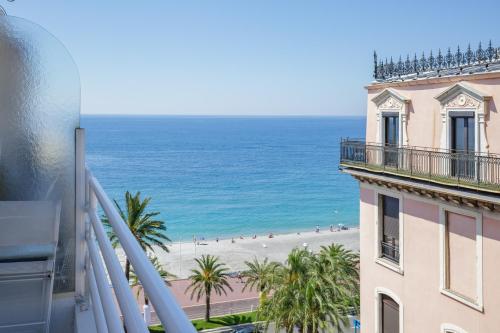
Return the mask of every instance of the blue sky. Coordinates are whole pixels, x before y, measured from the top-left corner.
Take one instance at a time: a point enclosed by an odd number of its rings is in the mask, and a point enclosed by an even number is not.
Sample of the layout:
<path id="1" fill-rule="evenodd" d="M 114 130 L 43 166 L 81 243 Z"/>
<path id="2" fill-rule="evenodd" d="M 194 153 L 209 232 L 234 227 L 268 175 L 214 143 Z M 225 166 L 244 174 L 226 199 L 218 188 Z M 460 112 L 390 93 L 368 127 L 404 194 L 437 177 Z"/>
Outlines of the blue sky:
<path id="1" fill-rule="evenodd" d="M 172 1 L 90 0 L 80 1 L 46 0 L 17 0 L 12 3 L 1 0 L 9 14 L 26 18 L 41 24 L 61 40 L 69 49 L 79 66 L 82 84 L 82 113 L 91 114 L 278 115 L 362 115 L 365 111 L 366 98 L 364 86 L 372 80 L 372 55 L 374 48 L 382 56 L 395 56 L 425 52 L 460 45 L 465 48 L 469 41 L 476 48 L 478 42 L 491 40 L 500 47 L 500 32 L 498 21 L 500 2 L 487 0 L 476 3 L 469 1 L 291 1 L 261 0 L 247 1 Z"/>

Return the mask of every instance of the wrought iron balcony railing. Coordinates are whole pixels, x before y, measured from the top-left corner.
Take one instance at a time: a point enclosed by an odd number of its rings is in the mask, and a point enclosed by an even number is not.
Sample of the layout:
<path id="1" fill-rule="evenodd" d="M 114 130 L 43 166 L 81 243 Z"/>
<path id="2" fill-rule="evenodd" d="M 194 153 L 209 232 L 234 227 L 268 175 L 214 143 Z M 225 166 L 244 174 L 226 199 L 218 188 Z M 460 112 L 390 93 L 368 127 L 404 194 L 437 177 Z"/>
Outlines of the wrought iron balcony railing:
<path id="1" fill-rule="evenodd" d="M 430 51 L 428 58 L 423 53 L 418 59 L 416 53 L 412 58 L 408 54 L 406 60 L 399 57 L 399 60 L 395 60 L 391 57 L 389 62 L 386 57 L 385 62 L 379 60 L 376 51 L 374 54 L 374 70 L 373 75 L 376 81 L 381 82 L 388 82 L 409 80 L 417 78 L 433 77 L 437 76 L 467 74 L 471 73 L 488 71 L 500 69 L 500 48 L 492 46 L 491 40 L 484 50 L 480 42 L 477 49 L 473 50 L 469 43 L 468 47 L 464 52 L 458 47 L 455 53 L 450 48 L 443 54 L 440 49 L 435 55 Z"/>
<path id="2" fill-rule="evenodd" d="M 396 263 L 399 263 L 399 246 L 398 246 L 385 242 L 381 241 L 381 255 L 382 257 L 387 259 Z"/>
<path id="3" fill-rule="evenodd" d="M 343 139 L 341 143 L 340 152 L 340 167 L 350 167 L 399 176 L 429 181 L 446 185 L 452 185 L 491 192 L 500 192 L 500 156 L 493 154 L 485 154 L 462 152 L 458 152 L 416 147 L 407 147 L 387 146 L 365 142 L 361 140 Z"/>

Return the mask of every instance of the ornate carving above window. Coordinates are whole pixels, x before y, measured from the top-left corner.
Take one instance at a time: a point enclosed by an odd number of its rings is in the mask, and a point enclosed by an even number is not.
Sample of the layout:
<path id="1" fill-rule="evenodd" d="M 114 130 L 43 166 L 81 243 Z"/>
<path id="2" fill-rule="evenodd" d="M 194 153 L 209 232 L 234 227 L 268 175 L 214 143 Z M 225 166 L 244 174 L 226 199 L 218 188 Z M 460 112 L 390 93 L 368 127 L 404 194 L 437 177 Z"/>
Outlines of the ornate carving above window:
<path id="1" fill-rule="evenodd" d="M 377 106 L 380 109 L 402 109 L 404 105 L 411 101 L 394 90 L 389 88 L 383 91 L 374 97 L 372 100 Z"/>
<path id="2" fill-rule="evenodd" d="M 445 105 L 445 107 L 457 108 L 464 107 L 469 107 L 476 108 L 478 107 L 480 103 L 475 99 L 465 94 L 459 94 L 454 98 L 448 101 Z"/>
<path id="3" fill-rule="evenodd" d="M 456 84 L 445 90 L 435 97 L 441 104 L 442 127 L 440 148 L 445 149 L 450 149 L 450 118 L 461 112 L 474 112 L 475 134 L 476 132 L 475 145 L 475 152 L 488 153 L 488 147 L 485 124 L 485 119 L 489 110 L 489 103 L 491 96 L 485 94 L 461 82 Z"/>
<path id="4" fill-rule="evenodd" d="M 377 143 L 382 143 L 382 139 L 384 135 L 384 131 L 382 117 L 384 113 L 396 113 L 399 117 L 399 131 L 398 146 L 404 146 L 408 145 L 407 125 L 408 105 L 411 100 L 395 91 L 394 89 L 389 88 L 384 90 L 373 98 L 372 101 L 377 105 Z"/>

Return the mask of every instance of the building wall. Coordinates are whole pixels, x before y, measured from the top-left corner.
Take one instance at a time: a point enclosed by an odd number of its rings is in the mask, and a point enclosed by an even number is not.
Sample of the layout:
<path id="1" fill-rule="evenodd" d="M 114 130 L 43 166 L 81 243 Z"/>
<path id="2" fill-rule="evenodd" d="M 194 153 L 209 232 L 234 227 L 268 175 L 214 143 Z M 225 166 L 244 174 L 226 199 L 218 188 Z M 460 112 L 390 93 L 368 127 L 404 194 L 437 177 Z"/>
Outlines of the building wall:
<path id="1" fill-rule="evenodd" d="M 360 235 L 361 271 L 361 320 L 363 332 L 375 332 L 376 288 L 383 288 L 389 290 L 401 300 L 403 311 L 403 323 L 404 333 L 440 332 L 442 323 L 450 323 L 462 328 L 468 333 L 500 332 L 500 280 L 498 255 L 500 254 L 500 216 L 475 210 L 470 210 L 471 214 L 481 212 L 483 238 L 482 255 L 483 311 L 479 311 L 440 292 L 441 263 L 440 258 L 440 207 L 446 207 L 439 201 L 424 199 L 411 194 L 393 192 L 402 197 L 403 221 L 404 226 L 403 239 L 404 272 L 401 274 L 380 264 L 375 261 L 376 253 L 375 241 L 376 233 L 376 186 L 362 184 L 360 194 Z M 471 277 L 470 273 L 458 277 L 457 283 L 462 283 Z M 463 253 L 464 261 L 470 261 L 476 254 Z"/>
<path id="2" fill-rule="evenodd" d="M 409 145 L 416 146 L 440 148 L 441 124 L 441 104 L 434 98 L 440 93 L 458 83 L 463 82 L 474 89 L 492 97 L 486 119 L 486 134 L 489 145 L 488 153 L 500 153 L 500 113 L 497 109 L 500 104 L 500 73 L 488 73 L 468 76 L 463 76 L 447 78 L 442 78 L 383 84 L 373 84 L 367 87 L 368 92 L 367 109 L 367 119 L 366 138 L 367 142 L 376 142 L 377 124 L 376 118 L 377 106 L 371 99 L 388 87 L 412 101 L 408 104 L 408 114 L 407 129 Z"/>

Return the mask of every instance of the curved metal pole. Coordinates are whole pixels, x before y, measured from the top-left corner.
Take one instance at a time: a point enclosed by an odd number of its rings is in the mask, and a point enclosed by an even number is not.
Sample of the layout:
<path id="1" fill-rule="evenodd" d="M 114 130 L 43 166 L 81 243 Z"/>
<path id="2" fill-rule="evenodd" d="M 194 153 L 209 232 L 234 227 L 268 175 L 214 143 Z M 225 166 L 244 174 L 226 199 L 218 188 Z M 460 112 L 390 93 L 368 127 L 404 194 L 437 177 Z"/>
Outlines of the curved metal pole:
<path id="1" fill-rule="evenodd" d="M 108 284 L 108 281 L 103 264 L 101 259 L 98 255 L 97 247 L 93 240 L 88 240 L 87 242 L 91 261 L 96 280 L 97 286 L 103 307 L 107 325 L 109 332 L 115 333 L 122 333 L 124 332 L 121 320 L 120 319 L 120 315 L 115 305 L 114 299 Z"/>
<path id="2" fill-rule="evenodd" d="M 95 234 L 97 240 L 110 277 L 112 282 L 119 305 L 121 309 L 127 330 L 130 333 L 150 333 L 142 317 L 135 299 L 132 293 L 128 282 L 126 279 L 120 263 L 103 227 L 102 222 L 95 211 L 90 213 L 90 216 Z"/>

